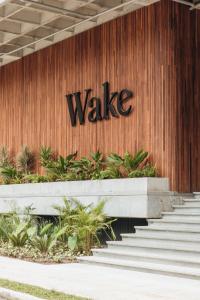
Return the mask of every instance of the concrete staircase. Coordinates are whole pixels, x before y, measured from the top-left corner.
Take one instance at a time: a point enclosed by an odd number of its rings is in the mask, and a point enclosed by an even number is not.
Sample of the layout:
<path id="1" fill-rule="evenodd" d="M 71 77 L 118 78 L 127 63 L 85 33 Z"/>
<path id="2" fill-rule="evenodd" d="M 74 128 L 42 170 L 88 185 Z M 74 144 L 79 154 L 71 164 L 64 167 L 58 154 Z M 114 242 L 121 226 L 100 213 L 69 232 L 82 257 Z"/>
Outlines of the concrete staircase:
<path id="1" fill-rule="evenodd" d="M 160 219 L 149 220 L 149 226 L 141 226 L 135 227 L 136 232 L 129 234 L 122 234 L 122 241 L 113 241 L 107 242 L 108 247 L 100 249 L 93 249 L 93 256 L 83 257 L 79 258 L 79 262 L 99 265 L 119 268 L 161 274 L 166 275 L 183 277 L 195 279 L 200 279 L 200 193 L 194 193 L 194 198 L 183 198 L 183 205 L 174 205 L 174 212 L 163 213 L 163 217 Z"/>

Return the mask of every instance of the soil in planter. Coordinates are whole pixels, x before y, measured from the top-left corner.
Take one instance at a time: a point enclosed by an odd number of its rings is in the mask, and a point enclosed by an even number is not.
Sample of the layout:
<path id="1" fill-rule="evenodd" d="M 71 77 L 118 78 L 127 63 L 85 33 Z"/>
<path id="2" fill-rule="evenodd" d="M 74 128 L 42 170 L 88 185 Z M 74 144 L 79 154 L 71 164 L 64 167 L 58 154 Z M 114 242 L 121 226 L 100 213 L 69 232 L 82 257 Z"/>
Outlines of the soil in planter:
<path id="1" fill-rule="evenodd" d="M 27 261 L 39 263 L 44 264 L 66 263 L 71 263 L 77 261 L 75 256 L 70 253 L 69 250 L 61 248 L 55 250 L 48 253 L 42 253 L 35 249 L 29 245 L 25 245 L 24 247 L 14 247 L 9 243 L 5 242 L 3 243 L 4 242 L 0 243 L 0 256 L 16 258 L 17 259 L 21 259 Z M 78 252 L 77 255 L 81 255 Z"/>

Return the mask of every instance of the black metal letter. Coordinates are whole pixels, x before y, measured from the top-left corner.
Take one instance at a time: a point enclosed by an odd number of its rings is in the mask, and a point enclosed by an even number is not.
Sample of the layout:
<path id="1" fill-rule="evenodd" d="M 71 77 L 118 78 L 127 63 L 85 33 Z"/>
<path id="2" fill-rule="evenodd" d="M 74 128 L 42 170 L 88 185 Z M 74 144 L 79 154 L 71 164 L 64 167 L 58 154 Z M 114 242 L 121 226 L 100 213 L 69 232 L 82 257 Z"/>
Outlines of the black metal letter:
<path id="1" fill-rule="evenodd" d="M 103 119 L 109 120 L 109 113 L 110 111 L 113 117 L 118 117 L 117 111 L 116 110 L 112 102 L 113 102 L 114 98 L 119 94 L 116 92 L 112 93 L 110 98 L 109 82 L 105 82 L 104 84 L 103 82 L 104 98 L 104 112 Z"/>
<path id="2" fill-rule="evenodd" d="M 85 112 L 86 110 L 89 93 L 91 92 L 91 89 L 87 89 L 86 92 L 84 107 L 82 109 L 81 98 L 81 93 L 79 92 L 77 92 L 73 94 L 66 95 L 68 106 L 71 122 L 71 123 L 73 127 L 76 126 L 77 116 L 78 115 L 79 120 L 80 124 L 84 124 L 85 120 Z M 74 109 L 73 100 L 75 97 L 75 101 L 76 105 Z"/>
<path id="3" fill-rule="evenodd" d="M 92 97 L 88 103 L 88 106 L 92 108 L 93 108 L 89 113 L 88 116 L 88 120 L 91 122 L 95 122 L 99 120 L 102 120 L 101 111 L 101 102 L 99 98 L 95 97 L 93 97 L 93 99 Z M 95 103 L 96 101 L 96 106 L 94 107 Z"/>
<path id="4" fill-rule="evenodd" d="M 123 89 L 118 95 L 117 103 L 117 107 L 118 111 L 121 115 L 126 116 L 130 114 L 132 110 L 132 106 L 131 105 L 125 110 L 123 106 L 124 103 L 128 101 L 132 96 L 133 98 L 133 94 L 130 90 L 126 89 Z"/>

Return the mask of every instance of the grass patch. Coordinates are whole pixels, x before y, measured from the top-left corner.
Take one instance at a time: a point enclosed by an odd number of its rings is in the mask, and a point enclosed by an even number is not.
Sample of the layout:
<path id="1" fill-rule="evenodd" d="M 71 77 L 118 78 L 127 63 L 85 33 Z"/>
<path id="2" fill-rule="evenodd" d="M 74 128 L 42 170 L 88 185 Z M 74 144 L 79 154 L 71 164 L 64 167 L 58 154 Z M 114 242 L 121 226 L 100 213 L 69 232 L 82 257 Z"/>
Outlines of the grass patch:
<path id="1" fill-rule="evenodd" d="M 85 298 L 73 296 L 71 295 L 67 295 L 63 293 L 51 290 L 44 289 L 39 287 L 26 284 L 19 283 L 17 282 L 11 281 L 4 279 L 0 279 L 0 287 L 9 289 L 15 291 L 28 294 L 39 298 L 51 300 L 90 300 Z"/>

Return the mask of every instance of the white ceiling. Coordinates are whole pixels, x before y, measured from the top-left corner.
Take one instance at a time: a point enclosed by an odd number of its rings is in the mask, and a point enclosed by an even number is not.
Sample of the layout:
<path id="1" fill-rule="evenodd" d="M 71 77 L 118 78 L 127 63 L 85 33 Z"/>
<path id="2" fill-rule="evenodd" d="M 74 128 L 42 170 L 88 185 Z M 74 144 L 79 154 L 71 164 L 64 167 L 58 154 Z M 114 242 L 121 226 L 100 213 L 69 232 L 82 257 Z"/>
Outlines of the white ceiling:
<path id="1" fill-rule="evenodd" d="M 12 0 L 4 1 L 0 0 L 0 66 L 4 65 L 43 48 L 58 42 L 71 36 L 129 12 L 158 1 L 158 0 L 78 0 Z"/>
<path id="2" fill-rule="evenodd" d="M 112 19 L 132 11 L 159 1 L 160 0 L 4 0 L 6 1 L 0 0 L 0 66 L 4 65 L 43 48 L 58 42 L 80 32 L 84 31 Z"/>

